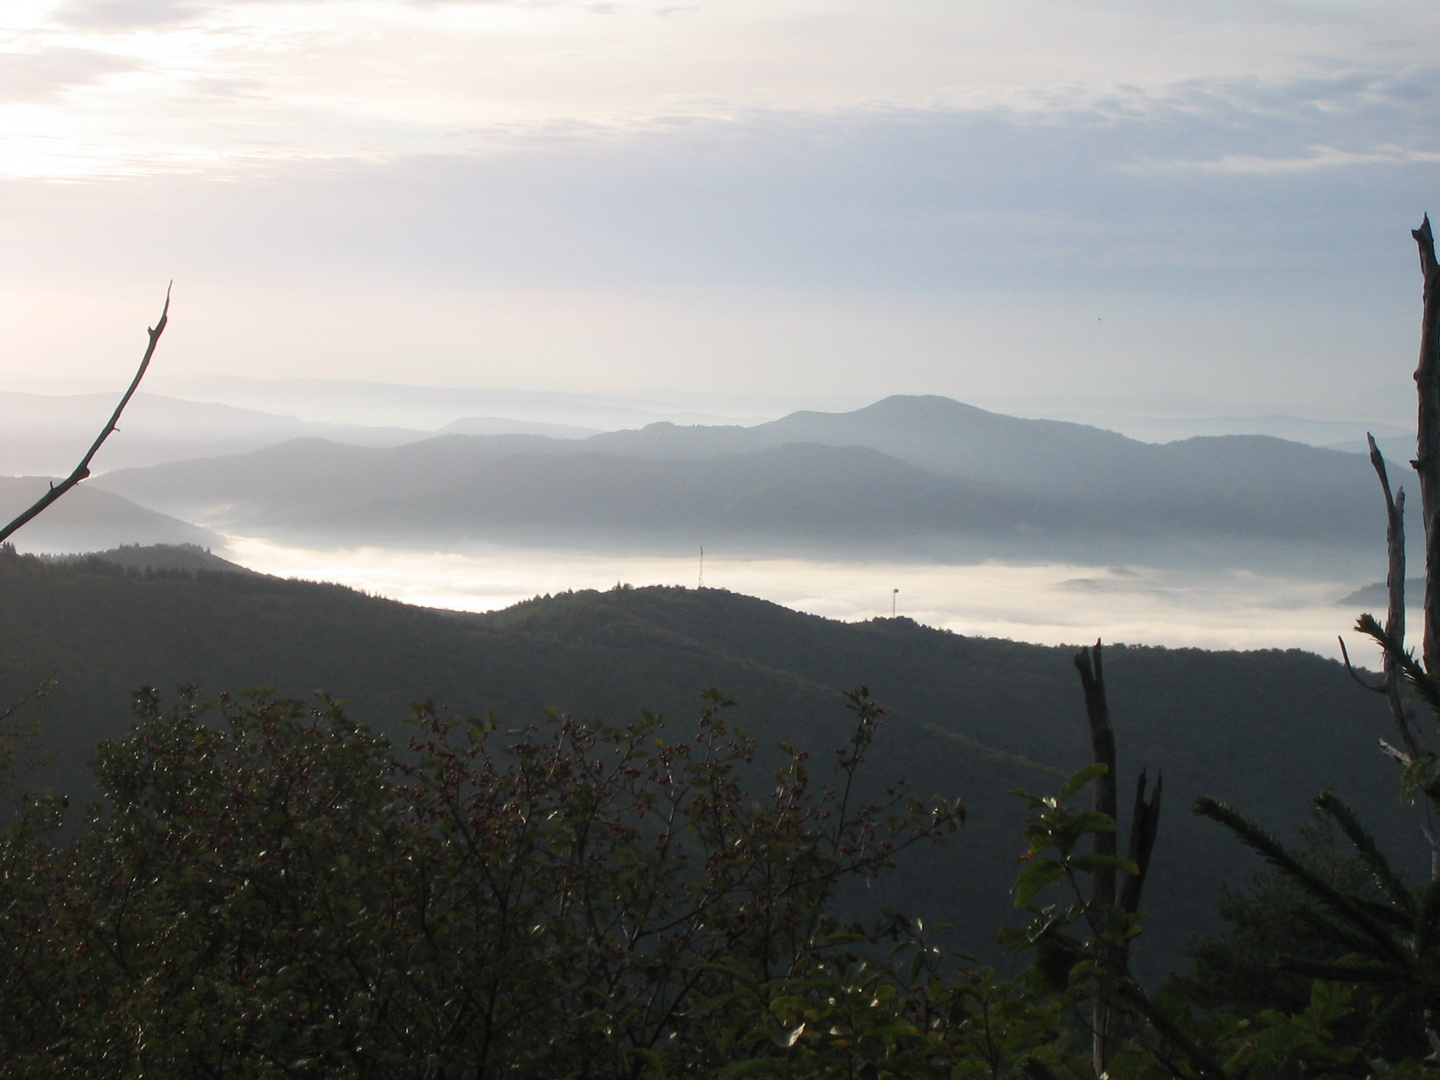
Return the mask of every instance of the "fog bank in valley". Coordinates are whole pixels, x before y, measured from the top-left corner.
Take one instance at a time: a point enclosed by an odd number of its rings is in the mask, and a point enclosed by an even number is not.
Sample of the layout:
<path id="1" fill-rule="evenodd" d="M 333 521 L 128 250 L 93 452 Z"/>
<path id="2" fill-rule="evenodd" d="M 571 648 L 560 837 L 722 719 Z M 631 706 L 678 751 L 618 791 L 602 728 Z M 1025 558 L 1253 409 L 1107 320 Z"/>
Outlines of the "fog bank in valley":
<path id="1" fill-rule="evenodd" d="M 1338 658 L 1337 634 L 1347 633 L 1352 654 L 1370 664 L 1369 651 L 1348 632 L 1361 610 L 1336 603 L 1352 591 L 1356 579 L 1332 572 L 1289 576 L 1232 570 L 1188 570 L 1044 563 L 1031 565 L 837 561 L 797 558 L 747 558 L 707 549 L 703 562 L 704 586 L 756 596 L 801 611 L 849 621 L 890 616 L 893 595 L 896 615 L 963 634 L 1049 644 L 1075 644 L 1094 640 L 1214 649 L 1300 648 Z M 417 605 L 472 611 L 494 610 L 536 596 L 574 590 L 653 585 L 699 586 L 701 553 L 665 557 L 499 548 L 452 552 L 370 547 L 318 549 L 287 546 L 255 538 L 229 537 L 228 556 L 251 569 L 282 576 L 335 582 Z"/>

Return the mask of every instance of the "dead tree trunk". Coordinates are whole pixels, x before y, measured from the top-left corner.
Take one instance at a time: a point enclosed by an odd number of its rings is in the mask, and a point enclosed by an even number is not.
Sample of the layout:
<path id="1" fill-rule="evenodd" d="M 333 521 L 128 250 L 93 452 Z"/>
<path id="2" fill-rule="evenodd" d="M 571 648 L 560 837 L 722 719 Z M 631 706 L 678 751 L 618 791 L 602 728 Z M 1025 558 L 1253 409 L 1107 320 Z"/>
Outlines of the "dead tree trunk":
<path id="1" fill-rule="evenodd" d="M 1426 214 L 1419 229 L 1411 231 L 1418 248 L 1423 281 L 1423 300 L 1420 356 L 1415 374 L 1418 402 L 1416 458 L 1411 462 L 1419 478 L 1426 555 L 1422 665 L 1425 672 L 1440 673 L 1440 267 L 1437 263 L 1432 227 Z M 1352 670 L 1342 637 L 1341 648 L 1347 668 L 1361 685 L 1385 696 L 1400 736 L 1400 747 L 1380 739 L 1381 750 L 1408 768 L 1418 762 L 1433 761 L 1435 755 L 1424 743 L 1405 689 L 1402 666 L 1406 661 L 1406 561 L 1403 488 L 1392 493 L 1384 459 L 1372 435 L 1368 437 L 1370 457 L 1385 496 L 1387 519 L 1387 616 L 1382 633 L 1372 620 L 1366 630 L 1384 645 L 1383 679 L 1375 686 Z M 1440 878 L 1440 835 L 1430 826 L 1422 826 L 1431 848 L 1432 880 Z M 1440 809 L 1440 798 L 1427 789 L 1428 798 Z M 1359 624 L 1364 630 L 1368 615 Z"/>
<path id="2" fill-rule="evenodd" d="M 1157 831 L 1163 780 L 1159 779 L 1147 800 L 1145 772 L 1137 780 L 1127 855 L 1139 872 L 1125 875 L 1117 897 L 1117 871 L 1114 866 L 1101 866 L 1092 871 L 1091 920 L 1096 955 L 1109 977 L 1117 981 L 1128 978 L 1129 939 L 1124 930 L 1139 905 Z M 1085 648 L 1074 658 L 1084 691 L 1094 762 L 1105 765 L 1107 770 L 1094 780 L 1094 809 L 1117 822 L 1117 831 L 1094 833 L 1094 854 L 1113 858 L 1117 854 L 1118 818 L 1116 747 L 1104 683 L 1101 645 L 1098 640 L 1093 649 Z M 1102 988 L 1092 1007 L 1092 1065 L 1097 1076 L 1106 1074 L 1120 1043 L 1123 1012 Z"/>
<path id="3" fill-rule="evenodd" d="M 1093 760 L 1108 767 L 1094 782 L 1094 810 L 1115 820 L 1117 816 L 1118 802 L 1116 774 L 1116 751 L 1103 678 L 1101 646 L 1098 640 L 1093 650 L 1083 648 L 1074 661 L 1082 682 L 1091 736 Z M 1116 897 L 1116 871 L 1112 868 L 1100 868 L 1093 874 L 1092 902 L 1101 905 L 1113 905 Z M 1118 853 L 1116 833 L 1095 833 L 1094 854 L 1113 857 Z"/>
<path id="4" fill-rule="evenodd" d="M 1426 554 L 1424 613 L 1425 619 L 1422 653 L 1425 670 L 1432 673 L 1440 672 L 1440 266 L 1437 262 L 1433 233 L 1427 213 L 1420 228 L 1411 232 L 1417 243 L 1423 279 L 1423 312 L 1419 362 L 1414 376 L 1418 394 L 1417 457 L 1412 463 L 1418 474 L 1421 495 Z"/>

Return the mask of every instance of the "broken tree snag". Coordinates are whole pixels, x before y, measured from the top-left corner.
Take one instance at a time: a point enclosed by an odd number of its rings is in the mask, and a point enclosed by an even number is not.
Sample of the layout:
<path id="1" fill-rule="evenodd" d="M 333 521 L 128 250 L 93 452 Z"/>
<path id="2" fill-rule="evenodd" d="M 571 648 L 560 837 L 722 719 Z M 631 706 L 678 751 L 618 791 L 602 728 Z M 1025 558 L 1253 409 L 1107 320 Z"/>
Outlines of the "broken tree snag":
<path id="1" fill-rule="evenodd" d="M 1418 246 L 1423 279 L 1423 312 L 1419 361 L 1415 375 L 1418 397 L 1417 457 L 1412 463 L 1419 477 L 1426 553 L 1425 621 L 1422 651 L 1424 666 L 1428 672 L 1440 672 L 1440 266 L 1437 262 L 1433 232 L 1427 214 L 1420 228 L 1411 232 Z"/>
<path id="2" fill-rule="evenodd" d="M 1103 677 L 1101 645 L 1098 639 L 1093 649 L 1083 647 L 1073 660 L 1081 678 L 1091 735 L 1093 760 L 1107 767 L 1107 771 L 1094 780 L 1094 810 L 1117 820 L 1116 755 L 1114 733 L 1111 727 Z M 1097 904 L 1113 905 L 1116 897 L 1114 868 L 1103 868 L 1094 872 L 1092 900 Z M 1114 857 L 1117 851 L 1116 832 L 1094 833 L 1094 854 Z"/>
<path id="3" fill-rule="evenodd" d="M 1381 483 L 1387 509 L 1387 615 L 1385 633 L 1388 640 L 1403 644 L 1406 632 L 1405 587 L 1406 559 L 1404 524 L 1404 492 L 1402 488 L 1392 495 L 1386 464 L 1373 436 L 1367 433 L 1371 462 Z M 1411 759 L 1417 759 L 1422 755 L 1414 720 L 1406 706 L 1402 692 L 1403 679 L 1395 656 L 1386 648 L 1383 659 L 1383 682 L 1381 687 Z"/>
<path id="4" fill-rule="evenodd" d="M 1113 981 L 1108 988 L 1102 981 L 1092 1003 L 1092 1064 L 1097 1078 L 1106 1075 L 1119 1046 L 1127 1007 L 1122 987 L 1129 984 L 1130 935 L 1145 883 L 1158 830 L 1163 782 L 1160 776 L 1147 797 L 1147 775 L 1143 771 L 1137 780 L 1126 859 L 1135 865 L 1135 874 L 1126 873 L 1117 897 L 1115 859 L 1118 833 L 1116 747 L 1104 682 L 1101 644 L 1098 640 L 1092 648 L 1084 648 L 1073 658 L 1083 686 L 1094 762 L 1105 766 L 1105 771 L 1094 779 L 1094 809 L 1117 823 L 1117 830 L 1093 833 L 1094 854 L 1111 858 L 1111 866 L 1096 866 L 1091 872 L 1090 924 L 1094 934 L 1094 955 Z"/>
<path id="5" fill-rule="evenodd" d="M 1117 817 L 1116 750 L 1104 685 L 1101 644 L 1098 639 L 1093 649 L 1083 647 L 1073 660 L 1082 682 L 1091 736 L 1093 760 L 1107 768 L 1094 782 L 1094 809 L 1114 821 Z M 1106 939 L 1116 899 L 1116 870 L 1112 864 L 1092 870 L 1091 919 L 1097 955 L 1113 975 L 1123 977 L 1127 964 L 1126 947 Z M 1118 1047 L 1122 1016 L 1106 993 L 1096 996 L 1092 1008 L 1092 1063 L 1097 1077 L 1105 1074 Z M 1117 848 L 1116 831 L 1093 833 L 1093 850 L 1096 855 L 1114 858 Z"/>
<path id="6" fill-rule="evenodd" d="M 1395 640 L 1403 642 L 1405 630 L 1405 603 L 1404 599 L 1406 564 L 1403 521 L 1404 501 L 1403 488 L 1393 494 L 1384 458 L 1372 434 L 1367 433 L 1371 462 L 1381 484 L 1387 511 L 1387 593 L 1388 601 L 1386 633 Z M 1391 665 L 1387 661 L 1387 671 Z"/>
<path id="7" fill-rule="evenodd" d="M 4 541 L 66 493 L 90 475 L 89 465 L 110 434 L 116 430 L 119 418 L 134 394 L 149 365 L 159 339 L 167 324 L 171 289 L 168 285 L 162 314 L 155 327 L 148 329 L 149 343 L 138 369 L 128 388 L 102 430 L 71 474 L 57 485 L 53 484 L 42 498 L 0 530 L 0 542 Z"/>
<path id="8" fill-rule="evenodd" d="M 1137 780 L 1127 855 L 1127 859 L 1138 866 L 1138 873 L 1134 875 L 1127 874 L 1120 890 L 1119 907 L 1128 914 L 1133 915 L 1137 913 L 1158 829 L 1164 776 L 1158 776 L 1150 796 L 1146 798 L 1147 774 L 1143 769 Z"/>

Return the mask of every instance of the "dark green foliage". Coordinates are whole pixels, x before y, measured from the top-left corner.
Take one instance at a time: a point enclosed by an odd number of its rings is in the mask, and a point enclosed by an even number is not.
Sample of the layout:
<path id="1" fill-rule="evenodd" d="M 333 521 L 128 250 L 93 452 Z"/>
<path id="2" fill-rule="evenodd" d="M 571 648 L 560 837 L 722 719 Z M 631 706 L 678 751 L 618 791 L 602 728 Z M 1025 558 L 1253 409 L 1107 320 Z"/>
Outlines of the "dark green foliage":
<path id="1" fill-rule="evenodd" d="M 1257 945 L 1258 958 L 1233 961 L 1218 980 L 1174 979 L 1154 995 L 1106 962 L 1108 947 L 1139 937 L 1142 920 L 1088 897 L 1080 879 L 1102 866 L 1083 852 L 1082 839 L 1114 830 L 1113 820 L 1065 802 L 1100 772 L 1093 766 L 1072 776 L 1057 796 L 1023 795 L 1031 809 L 1026 865 L 1016 880 L 1016 901 L 1031 915 L 1028 925 L 1003 932 L 1006 943 L 1034 958 L 1022 977 L 1030 1000 L 1047 1000 L 1062 1007 L 1081 1031 L 1085 1029 L 1084 1003 L 1100 1001 L 1123 1012 L 1127 1038 L 1108 1065 L 1108 1076 L 1130 1080 L 1234 1080 L 1246 1078 L 1420 1077 L 1438 1074 L 1427 1033 L 1433 988 L 1426 904 L 1433 886 L 1416 891 L 1393 872 L 1346 807 L 1328 793 L 1315 801 L 1319 810 L 1360 852 L 1347 860 L 1300 858 L 1228 808 L 1202 799 L 1199 810 L 1226 823 L 1299 889 L 1268 890 L 1303 898 L 1291 908 L 1265 909 L 1253 894 L 1243 910 L 1245 920 L 1225 944 L 1239 948 Z M 1249 1010 L 1224 998 L 1247 963 L 1263 976 L 1256 985 L 1240 988 Z M 1265 926 L 1280 930 L 1273 941 L 1253 941 L 1241 937 Z M 1297 982 L 1276 982 L 1277 972 L 1298 976 Z M 1054 1051 L 1064 1045 L 1062 1039 L 1047 1044 Z"/>
<path id="2" fill-rule="evenodd" d="M 880 713 L 862 694 L 852 696 L 854 736 L 837 760 L 833 791 L 814 786 L 803 754 L 790 752 L 764 792 L 742 790 L 739 773 L 756 746 L 724 725 L 724 698 L 712 694 L 691 739 L 667 742 L 655 715 L 621 727 L 560 718 L 500 738 L 494 721 L 449 721 L 422 705 L 406 763 L 392 760 L 387 742 L 350 722 L 338 706 L 269 699 L 201 706 L 192 698 L 164 716 L 150 693 L 140 698 L 141 723 L 129 739 L 105 745 L 95 768 L 109 808 L 70 845 L 49 846 L 26 821 L 11 826 L 0 885 L 0 1062 L 9 1076 L 622 1077 L 702 1073 L 781 1052 L 764 1025 L 844 978 L 877 1001 L 854 946 L 865 941 L 826 913 L 838 880 L 874 877 L 907 845 L 954 830 L 961 812 L 897 796 L 884 805 L 858 805 L 851 789 Z M 873 1051 L 883 1061 L 892 1035 L 916 1031 L 898 1012 Z"/>
<path id="3" fill-rule="evenodd" d="M 1315 799 L 1315 808 L 1346 836 L 1355 854 L 1341 873 L 1294 852 L 1228 805 L 1204 798 L 1197 803 L 1196 812 L 1221 823 L 1270 864 L 1297 902 L 1264 915 L 1279 931 L 1259 955 L 1268 959 L 1268 966 L 1293 978 L 1327 981 L 1354 987 L 1357 1000 L 1351 1010 L 1336 1017 L 1331 1026 L 1367 1056 L 1392 1060 L 1424 1057 L 1432 1048 L 1426 1032 L 1440 1009 L 1440 881 L 1416 885 L 1405 882 L 1378 850 L 1349 807 L 1328 792 Z M 1293 1005 L 1293 987 L 1285 999 L 1268 1001 L 1270 1009 Z M 1354 881 L 1356 868 L 1364 872 L 1359 884 Z"/>

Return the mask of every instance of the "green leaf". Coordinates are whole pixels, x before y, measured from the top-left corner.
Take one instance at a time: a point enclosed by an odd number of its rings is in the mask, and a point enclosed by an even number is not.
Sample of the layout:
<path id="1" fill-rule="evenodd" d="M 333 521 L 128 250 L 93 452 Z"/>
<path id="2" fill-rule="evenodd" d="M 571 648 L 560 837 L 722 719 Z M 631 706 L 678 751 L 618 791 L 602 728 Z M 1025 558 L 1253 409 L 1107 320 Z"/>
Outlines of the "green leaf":
<path id="1" fill-rule="evenodd" d="M 1062 801 L 1069 798 L 1079 791 L 1097 777 L 1108 772 L 1108 768 L 1105 764 L 1097 762 L 1083 768 L 1068 778 L 1060 790 L 1059 797 Z"/>
<path id="2" fill-rule="evenodd" d="M 1075 832 L 1086 833 L 1115 832 L 1117 827 L 1113 818 L 1097 811 L 1089 810 L 1075 815 L 1067 821 L 1068 827 Z"/>
<path id="3" fill-rule="evenodd" d="M 1018 907 L 1025 906 L 1038 892 L 1061 879 L 1063 875 L 1063 867 L 1053 859 L 1044 858 L 1031 861 L 1018 875 L 1014 886 L 1015 896 L 1014 904 Z"/>
<path id="4" fill-rule="evenodd" d="M 1114 856 L 1090 854 L 1081 857 L 1073 862 L 1077 869 L 1088 872 L 1103 868 L 1113 868 L 1129 875 L 1139 875 L 1138 865 L 1133 861 Z"/>
<path id="5" fill-rule="evenodd" d="M 722 1073 L 722 1080 L 741 1080 L 746 1077 L 782 1075 L 784 1066 L 783 1061 L 761 1058 L 742 1062 L 728 1069 Z"/>

